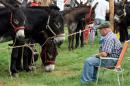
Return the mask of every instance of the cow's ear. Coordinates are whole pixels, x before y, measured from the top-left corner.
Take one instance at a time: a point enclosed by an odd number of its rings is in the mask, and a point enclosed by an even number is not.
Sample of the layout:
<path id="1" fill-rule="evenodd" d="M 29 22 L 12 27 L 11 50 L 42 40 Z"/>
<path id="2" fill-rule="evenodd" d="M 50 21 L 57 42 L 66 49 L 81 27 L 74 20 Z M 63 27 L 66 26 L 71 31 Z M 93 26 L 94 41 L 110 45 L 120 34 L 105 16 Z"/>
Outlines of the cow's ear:
<path id="1" fill-rule="evenodd" d="M 0 0 L 0 4 L 1 3 L 7 8 L 11 10 L 15 10 L 15 7 L 10 4 L 5 2 L 2 0 Z"/>

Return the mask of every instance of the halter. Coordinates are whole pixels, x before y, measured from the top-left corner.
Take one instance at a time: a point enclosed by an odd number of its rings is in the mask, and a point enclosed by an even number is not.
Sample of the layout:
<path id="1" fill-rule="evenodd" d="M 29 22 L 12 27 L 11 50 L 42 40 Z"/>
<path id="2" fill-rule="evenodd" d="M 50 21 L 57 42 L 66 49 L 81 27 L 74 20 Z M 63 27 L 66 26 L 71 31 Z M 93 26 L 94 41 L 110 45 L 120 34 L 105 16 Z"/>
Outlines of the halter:
<path id="1" fill-rule="evenodd" d="M 86 15 L 85 20 L 85 22 L 88 18 L 89 20 L 88 24 L 89 23 L 90 25 L 93 21 L 92 14 L 92 10 L 91 7 L 88 15 Z"/>
<path id="2" fill-rule="evenodd" d="M 49 24 L 50 20 L 50 16 L 49 14 L 47 22 L 46 29 L 49 29 L 53 34 L 54 35 L 56 36 L 55 32 L 53 31 Z"/>
<path id="3" fill-rule="evenodd" d="M 13 17 L 11 12 L 10 21 L 10 22 L 13 27 L 15 32 L 16 32 L 21 29 L 25 29 L 25 28 L 24 24 L 23 26 L 17 26 L 17 27 L 12 23 Z"/>
<path id="4" fill-rule="evenodd" d="M 45 64 L 44 62 L 45 66 L 47 64 L 55 64 L 55 61 L 51 61 L 47 60 L 47 52 L 46 51 L 47 49 L 46 46 L 42 52 L 43 53 L 45 53 Z"/>
<path id="5" fill-rule="evenodd" d="M 125 16 L 125 11 L 124 13 L 118 16 L 119 15 L 116 15 L 120 18 L 124 16 Z"/>
<path id="6" fill-rule="evenodd" d="M 119 18 L 120 18 L 124 16 L 126 16 L 125 6 L 126 6 L 123 2 L 123 14 L 119 15 L 116 16 Z M 119 0 L 118 1 L 119 3 Z"/>

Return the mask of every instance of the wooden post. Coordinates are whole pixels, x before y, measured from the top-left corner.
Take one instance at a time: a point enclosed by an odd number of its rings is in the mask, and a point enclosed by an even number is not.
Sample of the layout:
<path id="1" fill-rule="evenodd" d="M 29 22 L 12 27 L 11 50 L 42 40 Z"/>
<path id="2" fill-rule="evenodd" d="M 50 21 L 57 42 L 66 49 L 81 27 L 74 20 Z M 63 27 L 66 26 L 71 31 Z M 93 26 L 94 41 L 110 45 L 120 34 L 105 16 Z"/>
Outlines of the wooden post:
<path id="1" fill-rule="evenodd" d="M 126 4 L 127 0 L 123 0 L 123 3 Z"/>
<path id="2" fill-rule="evenodd" d="M 114 0 L 109 0 L 110 13 L 109 17 L 111 18 L 109 19 L 111 24 L 112 31 L 114 31 Z"/>

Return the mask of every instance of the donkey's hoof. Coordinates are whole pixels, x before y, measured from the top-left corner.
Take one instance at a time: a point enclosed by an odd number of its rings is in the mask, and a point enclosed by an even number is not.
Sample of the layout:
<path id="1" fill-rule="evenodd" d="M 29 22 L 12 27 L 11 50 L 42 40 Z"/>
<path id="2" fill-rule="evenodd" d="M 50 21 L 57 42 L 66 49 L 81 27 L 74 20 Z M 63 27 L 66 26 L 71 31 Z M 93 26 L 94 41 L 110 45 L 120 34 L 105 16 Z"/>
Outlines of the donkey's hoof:
<path id="1" fill-rule="evenodd" d="M 36 70 L 36 66 L 29 66 L 29 70 L 32 71 Z"/>
<path id="2" fill-rule="evenodd" d="M 11 76 L 17 78 L 19 77 L 19 74 L 17 73 L 12 73 Z"/>

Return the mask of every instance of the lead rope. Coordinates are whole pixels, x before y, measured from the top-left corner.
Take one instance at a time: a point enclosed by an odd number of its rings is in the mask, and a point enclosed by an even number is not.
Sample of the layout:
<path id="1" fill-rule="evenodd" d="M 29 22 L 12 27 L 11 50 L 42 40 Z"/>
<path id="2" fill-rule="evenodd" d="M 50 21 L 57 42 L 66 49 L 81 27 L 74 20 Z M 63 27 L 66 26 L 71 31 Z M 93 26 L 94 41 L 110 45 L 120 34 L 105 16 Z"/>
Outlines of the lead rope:
<path id="1" fill-rule="evenodd" d="M 32 68 L 31 69 L 35 70 L 37 68 L 34 68 L 35 67 L 35 63 L 34 56 L 35 53 L 33 48 L 35 46 L 35 44 L 31 46 L 33 46 L 33 47 L 29 46 L 31 44 L 28 45 L 27 43 L 26 46 L 27 47 L 31 50 L 32 54 L 31 65 L 29 65 L 29 67 L 32 66 L 30 67 L 34 67 Z"/>

